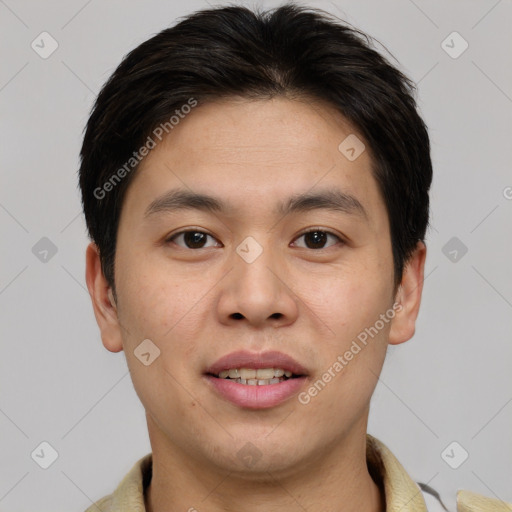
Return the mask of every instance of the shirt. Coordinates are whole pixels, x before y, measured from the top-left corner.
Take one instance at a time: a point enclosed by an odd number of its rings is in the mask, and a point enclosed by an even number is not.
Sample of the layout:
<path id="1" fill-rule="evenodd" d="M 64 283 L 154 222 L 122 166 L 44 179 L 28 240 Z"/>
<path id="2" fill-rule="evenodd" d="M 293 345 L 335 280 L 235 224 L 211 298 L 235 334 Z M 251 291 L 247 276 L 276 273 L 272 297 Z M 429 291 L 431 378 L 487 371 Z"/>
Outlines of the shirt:
<path id="1" fill-rule="evenodd" d="M 367 463 L 370 474 L 374 480 L 384 492 L 386 503 L 386 512 L 444 512 L 445 509 L 438 500 L 428 493 L 423 492 L 417 483 L 412 480 L 403 467 L 386 445 L 371 435 L 367 433 Z M 144 493 L 151 480 L 152 470 L 152 452 L 137 461 L 112 494 L 104 497 L 88 508 L 85 512 L 96 512 L 100 510 L 104 512 L 145 512 Z M 512 504 L 489 498 L 469 491 L 459 490 L 457 494 L 457 512 L 512 512 Z"/>

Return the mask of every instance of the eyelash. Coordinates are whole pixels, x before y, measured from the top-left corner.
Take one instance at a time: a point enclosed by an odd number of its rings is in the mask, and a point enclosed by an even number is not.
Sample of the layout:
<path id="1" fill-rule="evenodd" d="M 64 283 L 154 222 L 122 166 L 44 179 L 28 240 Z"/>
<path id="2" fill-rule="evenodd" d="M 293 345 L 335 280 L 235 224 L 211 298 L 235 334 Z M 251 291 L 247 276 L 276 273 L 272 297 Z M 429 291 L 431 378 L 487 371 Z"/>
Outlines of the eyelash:
<path id="1" fill-rule="evenodd" d="M 336 238 L 343 245 L 346 243 L 344 239 L 340 237 L 340 236 L 329 230 L 318 227 L 310 228 L 298 235 L 294 241 L 310 233 L 317 232 L 321 232 Z M 209 236 L 214 239 L 213 235 L 199 229 L 190 229 L 175 233 L 167 238 L 164 243 L 175 243 L 174 240 L 178 237 L 187 233 L 200 233 Z M 186 247 L 178 246 L 184 249 L 194 250 L 196 251 L 204 248 L 204 247 L 193 249 Z M 327 247 L 318 249 L 309 249 L 314 251 L 318 251 L 327 249 L 332 246 Z M 308 249 L 307 247 L 301 247 Z"/>

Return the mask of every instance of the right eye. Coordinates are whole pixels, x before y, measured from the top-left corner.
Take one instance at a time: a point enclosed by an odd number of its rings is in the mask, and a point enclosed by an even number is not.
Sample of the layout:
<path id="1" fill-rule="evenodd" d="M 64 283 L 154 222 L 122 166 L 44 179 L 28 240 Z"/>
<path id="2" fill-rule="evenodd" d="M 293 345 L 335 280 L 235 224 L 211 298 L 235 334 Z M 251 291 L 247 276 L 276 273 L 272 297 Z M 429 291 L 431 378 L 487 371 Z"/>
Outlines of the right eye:
<path id="1" fill-rule="evenodd" d="M 216 240 L 213 236 L 205 232 L 198 230 L 187 230 L 185 231 L 181 231 L 172 235 L 166 239 L 166 243 L 172 242 L 181 247 L 188 249 L 199 249 L 211 247 L 206 245 L 205 244 L 208 237 L 212 238 L 212 240 Z M 182 241 L 182 243 L 177 243 L 178 240 Z"/>

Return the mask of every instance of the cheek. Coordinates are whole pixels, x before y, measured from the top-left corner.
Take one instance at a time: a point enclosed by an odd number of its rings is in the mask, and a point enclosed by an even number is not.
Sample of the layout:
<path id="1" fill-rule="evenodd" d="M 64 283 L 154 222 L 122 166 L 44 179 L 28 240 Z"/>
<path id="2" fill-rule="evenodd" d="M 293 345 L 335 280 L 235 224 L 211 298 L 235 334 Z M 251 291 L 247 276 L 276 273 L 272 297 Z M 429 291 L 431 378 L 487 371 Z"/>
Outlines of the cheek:
<path id="1" fill-rule="evenodd" d="M 152 270 L 148 265 L 136 267 L 127 265 L 119 275 L 130 276 L 121 280 L 118 289 L 119 302 L 122 306 L 119 312 L 119 320 L 125 328 L 123 334 L 123 346 L 135 389 L 141 401 L 150 413 L 157 419 L 160 411 L 174 411 L 173 414 L 186 415 L 194 411 L 192 400 L 183 389 L 194 389 L 194 379 L 198 377 L 185 369 L 184 361 L 193 362 L 198 352 L 200 322 L 196 319 L 200 308 L 195 307 L 204 292 L 197 282 L 185 284 L 179 281 L 179 276 L 165 274 L 161 268 Z M 149 366 L 139 360 L 135 351 L 141 342 L 146 339 L 151 340 L 159 350 L 159 354 Z M 168 420 L 160 418 L 164 424 Z"/>
<path id="2" fill-rule="evenodd" d="M 342 291 L 329 297 L 329 308 L 324 317 L 335 334 L 330 339 L 330 343 L 322 342 L 323 350 L 319 372 L 312 381 L 306 393 L 311 396 L 311 407 L 317 409 L 319 418 L 324 417 L 323 411 L 327 411 L 332 421 L 332 425 L 323 427 L 335 434 L 337 428 L 344 428 L 363 417 L 375 388 L 385 359 L 388 336 L 392 316 L 388 315 L 386 323 L 380 316 L 390 310 L 390 305 L 386 297 L 387 289 L 377 290 L 371 287 L 365 288 L 361 286 L 348 286 Z"/>
<path id="3" fill-rule="evenodd" d="M 392 317 L 388 315 L 386 323 L 379 318 L 391 308 L 389 296 L 389 279 L 383 279 L 390 272 L 384 273 L 377 264 L 363 264 L 361 261 L 355 264 L 332 275 L 340 276 L 335 279 L 324 279 L 322 287 L 311 293 L 311 287 L 304 287 L 305 302 L 313 309 L 312 302 L 320 305 L 314 309 L 316 314 L 330 329 L 329 335 L 321 343 L 322 348 L 320 373 L 314 377 L 321 380 L 311 392 L 318 394 L 315 407 L 330 409 L 334 424 L 339 425 L 350 421 L 351 411 L 357 411 L 356 416 L 363 413 L 373 392 L 385 358 L 388 335 Z M 328 381 L 325 388 L 323 392 L 323 384 Z"/>
<path id="4" fill-rule="evenodd" d="M 189 323 L 188 315 L 193 314 L 194 305 L 198 302 L 203 292 L 200 280 L 187 280 L 185 276 L 170 272 L 170 268 L 160 265 L 153 264 L 148 260 L 138 263 L 136 258 L 126 259 L 118 266 L 119 283 L 117 289 L 121 306 L 120 315 L 121 319 L 131 331 L 140 335 L 164 342 L 168 338 L 183 324 Z"/>
<path id="5" fill-rule="evenodd" d="M 375 264 L 371 265 L 365 265 L 361 262 L 332 269 L 321 276 L 317 275 L 311 275 L 305 280 L 304 274 L 301 278 L 303 283 L 299 290 L 299 295 L 307 306 L 331 329 L 331 333 L 337 340 L 338 345 L 343 339 L 345 342 L 357 335 L 359 331 L 373 324 L 390 306 L 390 280 L 382 278 L 390 273 Z"/>
<path id="6" fill-rule="evenodd" d="M 178 382 L 187 389 L 193 389 L 195 374 L 187 366 L 195 367 L 200 351 L 200 340 L 204 339 L 204 319 L 201 314 L 206 304 L 205 285 L 199 278 L 192 279 L 184 273 L 171 274 L 161 266 L 151 266 L 146 261 L 144 266 L 125 266 L 121 275 L 130 277 L 121 281 L 118 291 L 121 307 L 119 318 L 125 328 L 123 335 L 123 346 L 136 388 L 142 403 L 147 404 L 151 411 L 152 405 L 158 406 L 158 400 L 154 395 L 164 394 L 171 411 L 177 407 L 186 407 L 188 396 L 182 394 L 182 389 Z M 145 338 L 151 340 L 160 351 L 158 358 L 149 366 L 144 366 L 138 359 L 134 351 Z"/>

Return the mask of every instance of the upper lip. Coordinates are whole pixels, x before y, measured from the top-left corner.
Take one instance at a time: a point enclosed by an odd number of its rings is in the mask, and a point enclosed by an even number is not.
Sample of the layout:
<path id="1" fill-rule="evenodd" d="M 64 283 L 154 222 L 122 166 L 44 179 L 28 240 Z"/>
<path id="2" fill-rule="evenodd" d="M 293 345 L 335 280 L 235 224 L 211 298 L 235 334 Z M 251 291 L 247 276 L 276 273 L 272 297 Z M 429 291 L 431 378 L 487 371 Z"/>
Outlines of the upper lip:
<path id="1" fill-rule="evenodd" d="M 206 369 L 205 373 L 210 374 L 217 375 L 224 370 L 239 368 L 259 369 L 266 368 L 279 368 L 286 371 L 290 371 L 295 375 L 307 375 L 307 370 L 290 356 L 278 351 L 268 351 L 260 353 L 256 353 L 247 351 L 236 351 L 222 357 Z"/>

